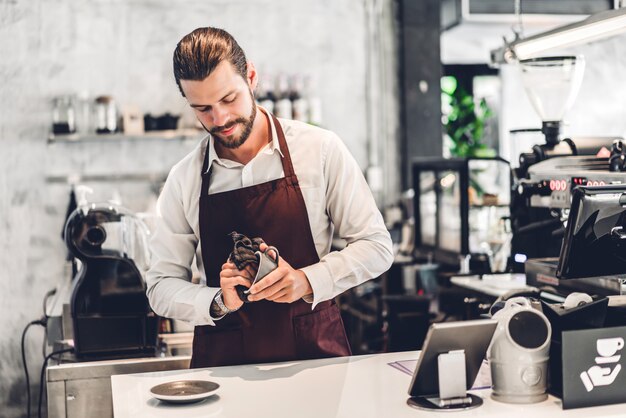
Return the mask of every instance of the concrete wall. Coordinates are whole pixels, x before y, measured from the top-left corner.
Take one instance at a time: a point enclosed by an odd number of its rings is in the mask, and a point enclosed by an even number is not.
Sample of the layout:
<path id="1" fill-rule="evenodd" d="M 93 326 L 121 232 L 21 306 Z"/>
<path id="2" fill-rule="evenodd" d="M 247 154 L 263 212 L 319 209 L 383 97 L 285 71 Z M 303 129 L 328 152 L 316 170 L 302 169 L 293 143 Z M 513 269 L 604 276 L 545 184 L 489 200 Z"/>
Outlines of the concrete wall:
<path id="1" fill-rule="evenodd" d="M 42 300 L 45 293 L 59 282 L 68 279 L 64 264 L 65 248 L 60 238 L 70 187 L 67 183 L 47 183 L 46 177 L 52 175 L 124 173 L 162 174 L 194 145 L 195 141 L 140 141 L 129 143 L 103 140 L 90 143 L 46 143 L 50 127 L 50 98 L 59 94 L 86 92 L 90 95 L 111 94 L 121 104 L 136 104 L 143 112 L 189 114 L 171 76 L 171 56 L 177 41 L 196 27 L 212 25 L 225 28 L 236 37 L 260 72 L 308 73 L 315 82 L 317 92 L 322 101 L 324 125 L 341 135 L 363 169 L 368 163 L 366 48 L 368 44 L 365 4 L 370 0 L 92 0 L 79 2 L 68 0 L 0 0 L 0 214 L 0 415 L 8 417 L 25 415 L 25 383 L 19 351 L 21 332 L 27 323 L 42 316 Z M 104 182 L 89 184 L 96 190 L 93 201 L 120 196 L 125 205 L 135 211 L 149 210 L 155 198 L 152 182 Z M 38 387 L 43 330 L 39 327 L 29 331 L 26 348 L 33 392 Z M 388 116 L 383 130 L 393 134 L 395 121 Z M 387 85 L 393 87 L 393 71 L 387 70 Z M 393 164 L 393 155 L 384 158 Z M 394 53 L 386 51 L 387 58 Z"/>

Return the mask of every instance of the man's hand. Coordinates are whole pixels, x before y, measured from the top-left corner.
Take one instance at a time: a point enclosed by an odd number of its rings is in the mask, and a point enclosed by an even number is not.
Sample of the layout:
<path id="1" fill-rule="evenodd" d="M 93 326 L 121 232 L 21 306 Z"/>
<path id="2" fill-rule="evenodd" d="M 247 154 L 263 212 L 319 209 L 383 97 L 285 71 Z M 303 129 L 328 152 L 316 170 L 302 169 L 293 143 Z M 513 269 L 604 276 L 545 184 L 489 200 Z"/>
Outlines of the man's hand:
<path id="1" fill-rule="evenodd" d="M 250 288 L 249 301 L 256 301 L 266 299 L 274 302 L 285 303 L 291 303 L 303 297 L 312 293 L 312 288 L 304 272 L 294 269 L 281 257 L 279 257 L 278 267 Z M 260 250 L 264 251 L 269 247 L 265 244 L 261 244 Z M 276 255 L 270 250 L 270 257 Z"/>
<path id="2" fill-rule="evenodd" d="M 238 285 L 242 285 L 249 289 L 251 283 L 254 278 L 255 274 L 254 270 L 249 266 L 242 270 L 238 270 L 235 264 L 227 261 L 222 267 L 220 274 L 220 284 L 222 291 L 222 295 L 223 301 L 227 308 L 234 310 L 239 308 L 243 305 L 243 301 L 239 297 L 235 288 Z"/>

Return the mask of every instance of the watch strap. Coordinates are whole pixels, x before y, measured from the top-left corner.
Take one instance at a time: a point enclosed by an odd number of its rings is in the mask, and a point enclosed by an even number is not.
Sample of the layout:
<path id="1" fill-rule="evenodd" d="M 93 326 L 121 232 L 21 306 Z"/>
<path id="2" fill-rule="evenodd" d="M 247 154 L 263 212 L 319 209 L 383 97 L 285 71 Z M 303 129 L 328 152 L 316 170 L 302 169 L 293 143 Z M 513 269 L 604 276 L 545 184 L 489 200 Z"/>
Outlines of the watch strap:
<path id="1" fill-rule="evenodd" d="M 215 304 L 217 308 L 216 311 L 219 310 L 219 315 L 220 317 L 233 312 L 237 311 L 239 308 L 235 309 L 229 309 L 224 303 L 222 294 L 223 294 L 222 290 L 220 288 L 216 294 L 214 298 L 213 302 L 211 306 L 212 312 Z"/>

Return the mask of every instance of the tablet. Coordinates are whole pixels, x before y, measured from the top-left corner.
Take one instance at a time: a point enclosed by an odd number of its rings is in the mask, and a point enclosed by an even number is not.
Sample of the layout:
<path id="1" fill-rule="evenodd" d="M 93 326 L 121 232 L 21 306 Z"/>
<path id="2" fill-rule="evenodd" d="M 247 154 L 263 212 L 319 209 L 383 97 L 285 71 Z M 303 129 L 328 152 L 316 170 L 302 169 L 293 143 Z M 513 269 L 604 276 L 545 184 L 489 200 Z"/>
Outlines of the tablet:
<path id="1" fill-rule="evenodd" d="M 437 396 L 439 392 L 438 363 L 438 356 L 453 350 L 464 350 L 465 354 L 466 374 L 466 389 L 470 389 L 475 380 L 497 325 L 497 320 L 486 319 L 477 320 L 441 323 L 432 324 L 429 329 L 409 388 L 409 394 L 413 397 L 424 397 Z"/>

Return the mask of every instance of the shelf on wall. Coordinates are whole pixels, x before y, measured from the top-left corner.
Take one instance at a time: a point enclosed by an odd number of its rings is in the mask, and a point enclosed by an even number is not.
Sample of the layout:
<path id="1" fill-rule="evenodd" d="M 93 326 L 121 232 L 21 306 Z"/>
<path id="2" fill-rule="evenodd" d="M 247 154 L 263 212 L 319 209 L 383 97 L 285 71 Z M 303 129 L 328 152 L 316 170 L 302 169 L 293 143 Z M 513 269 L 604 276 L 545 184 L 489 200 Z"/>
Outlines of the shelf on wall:
<path id="1" fill-rule="evenodd" d="M 500 208 L 502 207 L 507 208 L 511 206 L 507 203 L 489 204 L 484 204 L 472 203 L 468 205 L 471 208 L 475 208 L 492 207 L 496 207 Z"/>
<path id="2" fill-rule="evenodd" d="M 137 134 L 131 135 L 122 133 L 106 134 L 89 134 L 85 135 L 81 134 L 56 135 L 52 134 L 48 137 L 48 143 L 69 143 L 92 142 L 130 141 L 147 140 L 151 141 L 158 140 L 198 140 L 205 136 L 206 132 L 202 130 L 192 129 L 179 129 L 177 130 L 147 131 L 143 134 Z"/>
<path id="3" fill-rule="evenodd" d="M 46 183 L 60 183 L 64 184 L 102 182 L 148 182 L 158 184 L 164 182 L 167 177 L 168 173 L 157 173 L 153 174 L 145 173 L 116 173 L 114 174 L 86 174 L 64 175 L 47 175 L 45 178 Z"/>

